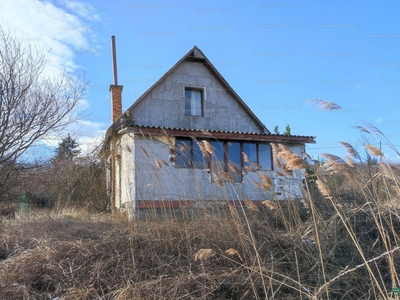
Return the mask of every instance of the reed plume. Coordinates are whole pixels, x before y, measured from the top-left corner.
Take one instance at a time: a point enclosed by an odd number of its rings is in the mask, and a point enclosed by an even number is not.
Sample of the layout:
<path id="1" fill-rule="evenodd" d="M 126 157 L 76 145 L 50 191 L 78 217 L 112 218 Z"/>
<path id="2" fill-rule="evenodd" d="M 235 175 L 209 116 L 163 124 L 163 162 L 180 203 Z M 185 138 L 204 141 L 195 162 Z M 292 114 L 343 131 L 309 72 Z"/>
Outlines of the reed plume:
<path id="1" fill-rule="evenodd" d="M 307 162 L 298 155 L 291 151 L 289 148 L 282 144 L 277 145 L 280 149 L 280 151 L 276 153 L 275 157 L 278 158 L 274 161 L 278 162 L 279 158 L 284 160 L 286 162 L 285 167 L 290 170 L 307 168 L 309 166 Z M 283 167 L 283 165 L 280 161 L 278 164 L 282 167 Z M 285 169 L 284 167 L 282 170 Z"/>
<path id="2" fill-rule="evenodd" d="M 254 180 L 253 179 L 253 184 L 254 182 L 255 186 L 259 187 L 262 187 L 262 184 Z"/>
<path id="3" fill-rule="evenodd" d="M 210 153 L 208 152 L 203 144 L 203 143 L 196 141 L 196 143 L 200 149 L 204 158 L 205 156 L 206 158 L 209 157 Z"/>
<path id="4" fill-rule="evenodd" d="M 317 187 L 320 192 L 324 197 L 328 199 L 332 199 L 331 193 L 328 187 L 324 185 L 321 181 L 322 180 L 317 180 L 316 183 L 317 183 Z"/>
<path id="5" fill-rule="evenodd" d="M 228 166 L 229 168 L 233 173 L 240 174 L 241 172 L 237 167 L 230 163 L 228 163 Z"/>
<path id="6" fill-rule="evenodd" d="M 189 148 L 186 142 L 182 142 L 184 143 L 180 143 L 179 146 L 179 150 L 180 152 L 184 152 L 189 150 Z"/>
<path id="7" fill-rule="evenodd" d="M 359 159 L 359 157 L 360 157 L 358 153 L 351 144 L 350 144 L 346 142 L 341 142 L 343 141 L 339 142 L 344 146 L 350 156 L 355 159 Z"/>
<path id="8" fill-rule="evenodd" d="M 140 147 L 141 152 L 146 156 L 148 157 L 148 154 L 144 148 Z"/>
<path id="9" fill-rule="evenodd" d="M 379 163 L 383 175 L 390 180 L 392 180 L 396 181 L 396 177 L 394 175 L 393 171 L 386 163 L 382 162 Z"/>
<path id="10" fill-rule="evenodd" d="M 383 157 L 384 155 L 384 153 L 378 148 L 370 144 L 368 144 L 364 146 L 366 147 L 364 148 L 367 148 L 368 152 L 372 155 L 374 156 L 378 156 Z"/>
<path id="11" fill-rule="evenodd" d="M 234 180 L 232 176 L 228 173 L 224 171 L 219 171 L 218 174 L 225 180 L 230 182 L 234 182 Z"/>
<path id="12" fill-rule="evenodd" d="M 261 170 L 262 169 L 261 165 L 257 164 L 259 163 L 254 162 L 252 163 L 256 168 L 257 170 Z"/>
<path id="13" fill-rule="evenodd" d="M 244 166 L 245 170 L 249 171 L 250 172 L 255 172 L 256 170 L 250 166 Z"/>
<path id="14" fill-rule="evenodd" d="M 248 199 L 243 199 L 243 201 L 247 207 L 250 211 L 259 211 L 259 209 L 256 204 L 252 201 Z"/>
<path id="15" fill-rule="evenodd" d="M 327 170 L 330 174 L 340 173 L 344 173 L 348 178 L 353 179 L 355 175 L 352 169 L 351 170 L 352 166 L 349 164 L 353 163 L 349 159 L 347 164 L 343 159 L 338 156 L 331 154 L 326 153 L 322 153 L 321 156 L 325 157 L 329 160 L 327 162 L 329 166 Z"/>
<path id="16" fill-rule="evenodd" d="M 271 189 L 273 186 L 274 185 L 271 179 L 266 174 L 262 173 L 259 176 L 261 180 L 262 184 L 262 188 L 267 191 Z"/>
<path id="17" fill-rule="evenodd" d="M 271 147 L 274 155 L 278 154 L 281 150 L 276 144 L 272 143 L 271 142 Z"/>
<path id="18" fill-rule="evenodd" d="M 210 259 L 211 258 L 216 255 L 216 252 L 211 249 L 200 249 L 194 256 L 194 260 L 196 261 L 200 260 L 201 261 L 206 261 Z"/>
<path id="19" fill-rule="evenodd" d="M 213 172 L 212 174 L 213 182 L 217 184 L 218 186 L 222 187 L 223 185 L 223 184 L 220 178 Z"/>
<path id="20" fill-rule="evenodd" d="M 278 205 L 274 202 L 270 200 L 266 200 L 261 203 L 271 210 L 273 210 L 278 209 Z"/>
<path id="21" fill-rule="evenodd" d="M 239 252 L 233 248 L 231 248 L 227 250 L 224 252 L 228 255 L 233 256 L 237 256 L 243 263 L 243 260 Z"/>
<path id="22" fill-rule="evenodd" d="M 245 152 L 242 152 L 243 158 L 245 162 L 249 165 L 251 165 L 250 159 L 249 158 Z"/>
<path id="23" fill-rule="evenodd" d="M 158 160 L 154 158 L 154 160 L 156 164 L 157 167 L 161 169 L 162 167 L 162 166 Z"/>
<path id="24" fill-rule="evenodd" d="M 171 147 L 169 148 L 174 148 L 175 147 L 174 144 L 171 139 L 167 134 L 165 137 L 165 139 L 166 143 Z"/>
<path id="25" fill-rule="evenodd" d="M 211 145 L 207 140 L 203 140 L 202 142 L 205 150 L 210 154 L 214 154 L 214 151 L 212 146 Z"/>
<path id="26" fill-rule="evenodd" d="M 308 209 L 309 207 L 309 206 L 305 199 L 303 199 L 299 201 L 303 204 L 304 207 Z"/>
<path id="27" fill-rule="evenodd" d="M 351 167 L 356 167 L 356 164 L 354 160 L 348 155 L 346 155 L 346 163 Z"/>
<path id="28" fill-rule="evenodd" d="M 307 103 L 314 105 L 316 105 L 318 110 L 325 110 L 329 111 L 342 110 L 343 108 L 339 105 L 335 103 L 327 101 L 320 99 L 312 99 L 307 101 Z"/>

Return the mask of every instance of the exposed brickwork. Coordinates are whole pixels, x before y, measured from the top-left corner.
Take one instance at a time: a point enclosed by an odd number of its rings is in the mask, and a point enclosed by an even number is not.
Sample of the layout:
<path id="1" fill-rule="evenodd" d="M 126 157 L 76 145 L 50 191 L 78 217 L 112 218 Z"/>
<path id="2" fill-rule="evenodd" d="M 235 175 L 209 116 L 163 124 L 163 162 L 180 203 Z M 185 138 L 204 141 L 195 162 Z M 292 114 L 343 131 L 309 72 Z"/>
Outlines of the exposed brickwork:
<path id="1" fill-rule="evenodd" d="M 114 123 L 122 114 L 122 94 L 123 86 L 121 85 L 110 85 L 111 98 L 112 116 L 112 123 Z"/>

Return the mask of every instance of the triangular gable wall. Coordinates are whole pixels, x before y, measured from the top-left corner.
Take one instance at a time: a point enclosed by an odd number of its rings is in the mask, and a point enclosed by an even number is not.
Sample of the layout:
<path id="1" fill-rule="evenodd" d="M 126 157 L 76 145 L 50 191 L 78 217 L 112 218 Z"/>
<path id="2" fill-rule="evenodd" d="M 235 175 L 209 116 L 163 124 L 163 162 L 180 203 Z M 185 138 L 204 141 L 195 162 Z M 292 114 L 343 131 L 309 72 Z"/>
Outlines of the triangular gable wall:
<path id="1" fill-rule="evenodd" d="M 135 125 L 144 126 L 155 126 L 177 128 L 234 131 L 249 132 L 270 133 L 262 123 L 234 91 L 196 45 L 151 87 L 128 109 L 131 117 Z M 184 104 L 185 106 L 184 93 L 185 87 L 201 88 L 204 92 L 203 113 L 203 117 L 186 116 L 184 112 Z"/>

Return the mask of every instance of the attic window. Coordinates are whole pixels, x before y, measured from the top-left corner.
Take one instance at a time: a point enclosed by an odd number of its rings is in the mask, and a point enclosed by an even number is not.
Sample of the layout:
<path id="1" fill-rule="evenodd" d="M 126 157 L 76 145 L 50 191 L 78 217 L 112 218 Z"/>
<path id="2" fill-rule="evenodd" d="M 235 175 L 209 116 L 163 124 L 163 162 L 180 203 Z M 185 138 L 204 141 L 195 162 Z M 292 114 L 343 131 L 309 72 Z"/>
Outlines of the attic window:
<path id="1" fill-rule="evenodd" d="M 185 87 L 185 115 L 190 116 L 199 116 L 199 117 L 203 116 L 203 90 L 198 88 L 193 88 Z"/>

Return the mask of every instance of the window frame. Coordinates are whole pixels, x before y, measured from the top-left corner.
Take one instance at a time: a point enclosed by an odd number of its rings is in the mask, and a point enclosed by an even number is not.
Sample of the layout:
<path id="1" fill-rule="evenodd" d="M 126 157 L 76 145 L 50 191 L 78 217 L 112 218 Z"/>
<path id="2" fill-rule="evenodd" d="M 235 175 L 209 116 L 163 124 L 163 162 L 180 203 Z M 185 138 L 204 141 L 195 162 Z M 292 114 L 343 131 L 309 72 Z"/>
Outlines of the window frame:
<path id="1" fill-rule="evenodd" d="M 260 145 L 265 145 L 269 146 L 269 168 L 252 168 L 256 171 L 274 171 L 272 147 L 270 143 L 266 142 L 253 141 L 233 140 L 229 139 L 225 140 L 209 139 L 204 139 L 212 144 L 213 142 L 218 143 L 223 151 L 223 165 L 218 167 L 217 170 L 214 169 L 213 164 L 213 158 L 215 154 L 211 155 L 207 157 L 202 156 L 204 164 L 204 167 L 198 167 L 199 161 L 195 159 L 194 154 L 194 143 L 201 142 L 195 139 L 186 137 L 177 137 L 175 143 L 176 151 L 175 168 L 181 168 L 204 169 L 208 169 L 212 171 L 224 171 L 230 174 L 229 165 L 228 167 L 229 159 L 229 148 L 228 143 L 231 142 L 235 143 L 239 143 L 240 151 L 240 162 L 241 178 L 243 182 L 243 175 L 249 171 L 244 168 L 248 165 L 244 160 L 244 144 L 247 143 L 251 144 L 255 144 L 256 150 L 256 163 L 261 166 L 262 166 L 260 159 L 261 157 L 260 149 Z M 180 156 L 179 151 L 177 148 L 179 142 L 184 142 L 188 145 L 190 153 L 189 152 L 190 159 L 189 163 L 185 163 L 177 166 L 177 162 Z M 265 161 L 263 164 L 265 165 Z M 252 166 L 253 164 L 249 165 Z"/>
<path id="2" fill-rule="evenodd" d="M 183 90 L 184 108 L 184 115 L 188 117 L 203 117 L 204 115 L 204 106 L 206 90 L 204 87 L 194 86 L 185 86 L 187 85 L 183 86 Z M 187 113 L 186 104 L 187 99 L 186 96 L 186 91 L 189 91 L 200 92 L 200 111 L 201 109 L 200 115 L 194 114 L 189 114 Z M 190 107 L 190 111 L 192 111 L 192 107 Z"/>
<path id="3" fill-rule="evenodd" d="M 174 165 L 176 168 L 187 169 L 208 169 L 209 167 L 209 159 L 205 158 L 202 154 L 201 157 L 203 158 L 203 162 L 197 159 L 197 155 L 194 155 L 199 153 L 197 150 L 197 143 L 195 147 L 194 144 L 198 142 L 198 141 L 191 138 L 183 137 L 177 137 L 175 141 L 175 160 Z M 189 161 L 187 162 L 183 161 L 183 163 L 178 165 L 178 160 L 183 158 L 184 157 L 177 148 L 179 142 L 183 142 L 187 144 L 189 153 Z M 198 166 L 203 165 L 203 168 Z M 195 152 L 195 148 L 196 146 L 196 150 Z"/>

